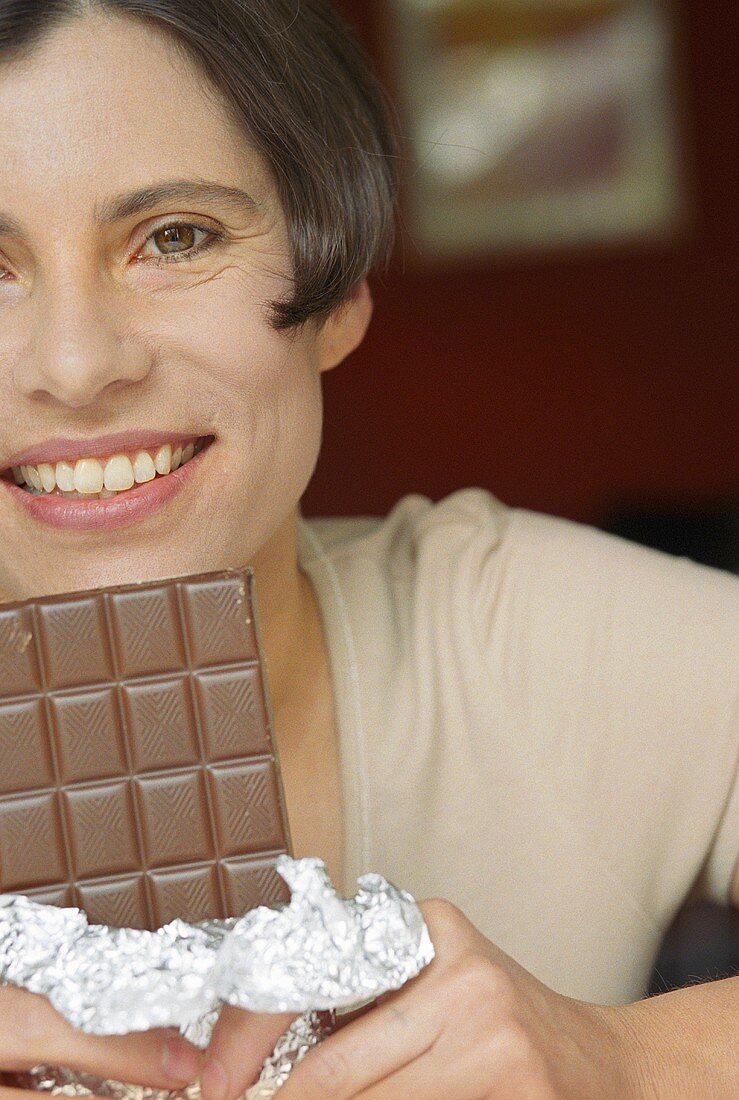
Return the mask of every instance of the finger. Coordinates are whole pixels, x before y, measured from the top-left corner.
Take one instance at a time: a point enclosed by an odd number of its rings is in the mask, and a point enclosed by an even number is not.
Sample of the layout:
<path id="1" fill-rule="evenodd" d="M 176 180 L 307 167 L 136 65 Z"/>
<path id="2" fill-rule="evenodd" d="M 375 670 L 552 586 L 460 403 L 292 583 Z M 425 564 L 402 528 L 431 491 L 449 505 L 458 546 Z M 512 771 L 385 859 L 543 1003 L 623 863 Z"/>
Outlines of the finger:
<path id="1" fill-rule="evenodd" d="M 0 1084 L 0 1100 L 29 1100 L 28 1095 L 28 1089 L 19 1089 L 8 1087 L 4 1087 Z M 84 1100 L 103 1100 L 103 1098 L 93 1095 L 91 1096 L 86 1096 Z M 0 1075 L 0 1080 L 2 1080 L 2 1075 Z"/>
<path id="2" fill-rule="evenodd" d="M 46 998 L 16 987 L 5 986 L 0 989 L 0 1068 L 8 1070 L 27 1070 L 38 1064 L 62 1065 L 107 1079 L 168 1089 L 192 1082 L 199 1074 L 205 1055 L 186 1042 L 172 1029 L 158 1029 L 121 1036 L 93 1036 L 76 1029 L 57 1012 Z"/>
<path id="3" fill-rule="evenodd" d="M 551 1094 L 545 1091 L 533 1092 L 528 1083 L 522 1084 L 512 1076 L 497 1085 L 493 1082 L 483 1082 L 480 1078 L 480 1068 L 472 1051 L 466 1063 L 452 1062 L 443 1056 L 439 1046 L 434 1046 L 418 1059 L 364 1090 L 356 1094 L 355 1100 L 406 1100 L 410 1097 L 422 1097 L 426 1100 L 479 1100 L 483 1097 L 493 1097 L 497 1100 L 542 1100 Z"/>
<path id="4" fill-rule="evenodd" d="M 506 1069 L 482 1080 L 481 1067 L 473 1055 L 464 1066 L 436 1057 L 433 1050 L 427 1055 L 357 1095 L 355 1100 L 406 1100 L 410 1097 L 422 1097 L 426 1100 L 482 1100 L 551 1100 L 563 1094 L 554 1092 L 551 1082 L 545 1074 L 520 1073 L 514 1069 Z"/>
<path id="5" fill-rule="evenodd" d="M 356 1094 L 356 1100 L 406 1100 L 410 1097 L 422 1097 L 426 1100 L 478 1100 L 485 1094 L 481 1089 L 479 1079 L 475 1077 L 473 1068 L 462 1073 L 458 1065 L 441 1064 L 433 1046 L 426 1054 L 383 1079 Z"/>
<path id="6" fill-rule="evenodd" d="M 436 952 L 435 958 L 425 972 L 433 972 L 442 966 L 453 962 L 464 955 L 484 949 L 488 943 L 466 916 L 452 903 L 444 899 L 433 898 L 419 903 L 419 908 L 423 917 Z"/>
<path id="7" fill-rule="evenodd" d="M 334 1100 L 348 1100 L 422 1056 L 435 1042 L 443 1027 L 448 1005 L 443 998 L 429 996 L 426 987 L 409 986 L 400 994 L 373 1009 L 314 1048 L 294 1070 L 281 1090 L 281 1100 L 324 1100 L 328 1095 Z M 413 1096 L 426 1095 L 415 1091 L 406 1095 Z"/>
<path id="8" fill-rule="evenodd" d="M 207 1058 L 200 1080 L 202 1100 L 227 1100 L 242 1095 L 247 1088 L 256 1081 L 264 1061 L 273 1051 L 276 1043 L 296 1017 L 295 1014 L 256 1014 L 227 1005 L 222 1010 L 208 1047 Z"/>

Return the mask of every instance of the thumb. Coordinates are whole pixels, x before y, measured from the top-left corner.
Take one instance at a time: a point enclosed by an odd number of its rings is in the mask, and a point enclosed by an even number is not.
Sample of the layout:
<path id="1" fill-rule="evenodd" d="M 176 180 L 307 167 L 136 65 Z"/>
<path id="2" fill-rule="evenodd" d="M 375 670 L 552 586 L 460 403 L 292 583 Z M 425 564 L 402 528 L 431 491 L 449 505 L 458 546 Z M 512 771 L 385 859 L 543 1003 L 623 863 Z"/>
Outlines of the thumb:
<path id="1" fill-rule="evenodd" d="M 28 1089 L 23 1088 L 3 1087 L 5 1082 L 10 1080 L 10 1075 L 0 1073 L 0 1100 L 28 1100 Z M 87 1098 L 87 1100 L 102 1100 L 102 1097 L 92 1096 Z"/>
<path id="2" fill-rule="evenodd" d="M 207 1060 L 200 1079 L 203 1100 L 228 1100 L 242 1095 L 256 1081 L 264 1061 L 273 1051 L 276 1043 L 296 1017 L 295 1014 L 256 1014 L 227 1005 L 222 1010 L 207 1051 Z"/>
<path id="3" fill-rule="evenodd" d="M 36 1065 L 64 1066 L 106 1079 L 170 1090 L 191 1082 L 197 1077 L 205 1056 L 171 1029 L 158 1029 L 121 1036 L 93 1036 L 76 1029 L 57 1012 L 46 998 L 13 986 L 2 986 L 0 990 L 0 1070 L 25 1071 Z"/>

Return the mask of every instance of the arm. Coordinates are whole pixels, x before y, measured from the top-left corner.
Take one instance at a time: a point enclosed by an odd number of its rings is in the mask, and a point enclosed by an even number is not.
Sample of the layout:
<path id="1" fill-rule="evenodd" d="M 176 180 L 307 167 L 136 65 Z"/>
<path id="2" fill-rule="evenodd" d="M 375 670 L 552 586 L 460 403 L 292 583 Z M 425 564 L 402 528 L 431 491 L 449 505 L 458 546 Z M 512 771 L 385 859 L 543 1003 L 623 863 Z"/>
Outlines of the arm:
<path id="1" fill-rule="evenodd" d="M 623 1010 L 623 1026 L 626 1035 L 631 1028 L 633 1047 L 640 1052 L 638 1057 L 645 1096 L 655 1098 L 684 1096 L 701 1100 L 717 1100 L 739 1096 L 739 976 L 680 989 L 626 1006 Z M 739 909 L 739 863 L 737 865 L 730 894 L 730 902 Z"/>
<path id="2" fill-rule="evenodd" d="M 671 1100 L 678 1097 L 691 1100 L 732 1100 L 739 1095 L 739 976 L 673 991 L 617 1009 L 602 1009 L 607 1016 L 612 1013 L 616 1024 L 617 1044 L 626 1050 L 632 1045 L 640 1096 L 647 1100 Z"/>

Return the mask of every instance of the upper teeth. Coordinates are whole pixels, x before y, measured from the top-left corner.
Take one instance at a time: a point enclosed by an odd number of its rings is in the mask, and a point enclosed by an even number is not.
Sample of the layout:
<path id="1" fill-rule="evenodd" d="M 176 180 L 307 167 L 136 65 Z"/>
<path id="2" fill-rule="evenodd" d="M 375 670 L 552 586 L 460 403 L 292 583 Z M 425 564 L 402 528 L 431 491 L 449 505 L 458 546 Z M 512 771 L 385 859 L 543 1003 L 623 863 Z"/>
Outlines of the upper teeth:
<path id="1" fill-rule="evenodd" d="M 140 450 L 131 454 L 115 454 L 107 459 L 83 458 L 68 461 L 62 460 L 55 464 L 41 463 L 37 466 L 23 465 L 11 468 L 15 482 L 38 492 L 51 493 L 57 492 L 78 495 L 98 495 L 107 496 L 153 480 L 156 476 L 168 474 L 187 462 L 202 448 L 203 438 L 184 446 L 164 444 L 154 451 Z"/>

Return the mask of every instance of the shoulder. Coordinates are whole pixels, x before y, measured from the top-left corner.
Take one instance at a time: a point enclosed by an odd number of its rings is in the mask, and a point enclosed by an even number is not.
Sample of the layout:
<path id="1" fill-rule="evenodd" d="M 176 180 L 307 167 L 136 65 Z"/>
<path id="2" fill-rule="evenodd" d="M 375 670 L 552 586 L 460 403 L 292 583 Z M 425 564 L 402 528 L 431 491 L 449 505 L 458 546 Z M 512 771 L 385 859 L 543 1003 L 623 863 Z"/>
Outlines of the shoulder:
<path id="1" fill-rule="evenodd" d="M 532 561 L 540 559 L 566 573 L 585 575 L 595 584 L 629 580 L 637 584 L 676 585 L 682 587 L 693 587 L 702 595 L 709 595 L 713 591 L 729 597 L 739 595 L 739 583 L 732 575 L 721 570 L 698 564 L 693 561 L 634 543 L 584 524 L 515 508 L 511 533 L 516 553 L 530 565 Z"/>
<path id="2" fill-rule="evenodd" d="M 467 610 L 477 602 L 481 582 L 479 561 L 497 553 L 510 518 L 510 510 L 484 489 L 470 488 L 457 491 L 437 502 L 417 493 L 402 497 L 385 517 L 345 517 L 311 520 L 300 526 L 300 561 L 314 579 L 332 577 L 340 589 L 349 615 L 363 624 L 373 620 L 379 632 L 385 627 L 407 647 L 413 648 L 432 637 L 436 643 L 474 654 L 477 636 Z"/>
<path id="3" fill-rule="evenodd" d="M 304 520 L 300 524 L 301 560 L 307 563 L 323 558 L 350 560 L 354 558 L 372 559 L 382 567 L 402 572 L 416 570 L 420 561 L 433 550 L 447 562 L 462 552 L 471 539 L 479 538 L 491 548 L 499 543 L 505 529 L 511 510 L 482 488 L 467 488 L 454 492 L 436 503 L 422 494 L 409 494 L 401 498 L 386 516 L 333 517 Z"/>
<path id="4" fill-rule="evenodd" d="M 728 573 L 635 544 L 584 525 L 518 510 L 511 522 L 507 564 L 518 596 L 531 610 L 549 616 L 549 625 L 562 635 L 590 628 L 583 640 L 591 652 L 601 641 L 611 649 L 620 645 L 631 659 L 648 658 L 647 670 L 681 655 L 692 663 L 705 661 L 715 672 L 722 668 L 733 683 L 736 655 L 736 617 L 739 610 L 739 580 Z"/>
<path id="5" fill-rule="evenodd" d="M 304 523 L 303 557 L 330 563 L 356 615 L 401 618 L 409 624 L 405 636 L 431 635 L 486 666 L 494 676 L 518 683 L 532 702 L 538 694 L 551 710 L 555 698 L 572 701 L 581 698 L 584 683 L 611 699 L 675 713 L 676 707 L 704 726 L 712 720 L 727 731 L 735 704 L 737 652 L 736 622 L 739 609 L 739 581 L 729 574 L 631 543 L 582 524 L 506 506 L 482 488 L 465 488 L 437 502 L 416 494 L 403 497 L 386 516 L 311 520 Z"/>
<path id="6" fill-rule="evenodd" d="M 402 497 L 387 515 L 309 519 L 301 524 L 301 559 L 308 563 L 322 557 L 342 566 L 345 572 L 360 562 L 417 587 L 436 584 L 442 575 L 457 601 L 468 602 L 476 625 L 484 632 L 513 611 L 548 628 L 556 623 L 560 631 L 581 630 L 594 620 L 612 631 L 667 627 L 693 649 L 703 643 L 721 643 L 727 659 L 734 648 L 736 614 L 739 609 L 739 581 L 729 574 L 629 542 L 586 525 L 505 505 L 485 489 L 474 487 L 458 490 L 437 502 L 417 493 Z"/>

